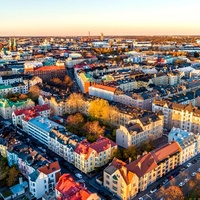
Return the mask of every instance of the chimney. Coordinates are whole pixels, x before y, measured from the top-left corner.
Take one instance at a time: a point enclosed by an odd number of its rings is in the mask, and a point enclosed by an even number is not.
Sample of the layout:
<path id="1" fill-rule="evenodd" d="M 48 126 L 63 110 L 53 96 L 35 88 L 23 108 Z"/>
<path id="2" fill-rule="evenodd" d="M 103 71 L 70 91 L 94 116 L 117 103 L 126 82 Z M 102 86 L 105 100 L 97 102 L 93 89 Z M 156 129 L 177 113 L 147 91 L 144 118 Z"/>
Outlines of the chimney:
<path id="1" fill-rule="evenodd" d="M 19 177 L 19 184 L 22 185 L 23 183 L 23 178 L 21 177 Z"/>
<path id="2" fill-rule="evenodd" d="M 141 164 L 142 163 L 138 162 L 138 166 L 141 171 Z"/>
<path id="3" fill-rule="evenodd" d="M 46 164 L 48 170 L 50 167 L 49 163 Z"/>
<path id="4" fill-rule="evenodd" d="M 132 159 L 130 156 L 128 159 L 128 163 L 131 163 Z"/>

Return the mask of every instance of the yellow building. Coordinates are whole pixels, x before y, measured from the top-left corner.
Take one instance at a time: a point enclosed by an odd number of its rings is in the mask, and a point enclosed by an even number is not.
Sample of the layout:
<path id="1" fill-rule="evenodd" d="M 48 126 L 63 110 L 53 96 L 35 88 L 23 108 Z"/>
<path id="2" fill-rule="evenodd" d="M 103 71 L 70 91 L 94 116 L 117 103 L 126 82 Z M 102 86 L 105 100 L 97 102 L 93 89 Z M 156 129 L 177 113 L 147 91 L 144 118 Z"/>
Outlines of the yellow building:
<path id="1" fill-rule="evenodd" d="M 157 100 L 153 102 L 152 109 L 155 113 L 157 111 L 162 111 L 164 115 L 164 124 L 166 128 L 170 129 L 173 127 L 179 128 L 186 131 L 196 133 L 200 132 L 200 111 L 197 107 L 193 106 L 192 107 L 192 103 L 186 104 L 188 105 L 183 104 L 173 103 L 162 100 Z"/>
<path id="2" fill-rule="evenodd" d="M 104 176 L 103 178 L 104 182 L 104 186 L 122 199 L 124 200 L 128 200 L 134 197 L 138 192 L 138 186 L 139 180 L 136 174 L 126 169 L 126 163 L 115 158 L 112 162 L 104 171 Z"/>
<path id="3" fill-rule="evenodd" d="M 181 162 L 181 155 L 182 150 L 180 146 L 177 142 L 172 142 L 154 150 L 148 153 L 145 153 L 140 157 L 136 160 L 127 164 L 121 161 L 117 160 L 118 164 L 116 164 L 115 158 L 112 163 L 104 170 L 104 176 L 103 185 L 109 189 L 112 192 L 117 195 L 124 200 L 129 200 L 139 192 L 137 191 L 143 191 L 150 185 L 170 171 L 177 167 Z M 113 188 L 113 183 L 117 178 L 117 188 L 114 186 Z M 130 182 L 125 182 L 124 180 L 128 180 Z M 131 171 L 133 173 L 130 175 Z M 135 178 L 132 180 L 133 176 Z M 132 183 L 129 185 L 128 183 Z"/>
<path id="4" fill-rule="evenodd" d="M 79 143 L 75 149 L 74 152 L 74 163 L 75 167 L 85 173 L 88 173 L 95 170 L 95 168 L 101 167 L 109 162 L 112 156 L 114 150 L 117 149 L 117 144 L 107 138 L 100 136 L 97 140 L 97 141 L 91 144 L 86 140 Z"/>

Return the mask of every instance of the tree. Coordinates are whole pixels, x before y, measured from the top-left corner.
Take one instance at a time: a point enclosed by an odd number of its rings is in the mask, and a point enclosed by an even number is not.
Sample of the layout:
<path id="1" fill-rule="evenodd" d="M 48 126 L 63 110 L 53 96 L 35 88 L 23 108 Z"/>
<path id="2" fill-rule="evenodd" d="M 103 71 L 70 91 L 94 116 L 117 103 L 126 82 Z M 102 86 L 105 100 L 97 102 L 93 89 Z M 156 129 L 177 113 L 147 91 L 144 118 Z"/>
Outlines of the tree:
<path id="1" fill-rule="evenodd" d="M 19 97 L 20 100 L 27 100 L 28 96 L 25 94 L 21 94 Z"/>
<path id="2" fill-rule="evenodd" d="M 99 119 L 103 121 L 108 121 L 109 117 L 109 105 L 107 101 L 102 99 L 96 99 L 94 100 L 90 103 L 90 105 L 88 111 L 90 116 L 95 119 Z"/>
<path id="3" fill-rule="evenodd" d="M 49 81 L 56 85 L 58 85 L 62 83 L 62 81 L 58 78 L 53 78 Z"/>
<path id="4" fill-rule="evenodd" d="M 13 168 L 10 168 L 8 177 L 7 182 L 7 184 L 9 187 L 15 184 L 17 180 L 19 173 L 19 169 L 18 171 L 15 167 L 11 167 Z"/>
<path id="5" fill-rule="evenodd" d="M 77 113 L 74 115 L 69 115 L 67 119 L 67 123 L 71 124 L 72 125 L 77 125 L 84 122 L 84 119 L 81 113 Z"/>
<path id="6" fill-rule="evenodd" d="M 134 145 L 130 146 L 127 150 L 126 148 L 123 152 L 123 157 L 125 160 L 131 158 L 133 160 L 135 160 L 137 158 L 137 154 L 136 149 Z"/>
<path id="7" fill-rule="evenodd" d="M 199 53 L 198 52 L 194 52 L 194 57 L 197 58 L 199 57 Z"/>
<path id="8" fill-rule="evenodd" d="M 28 96 L 34 101 L 37 101 L 41 91 L 38 85 L 35 85 L 30 87 Z"/>
<path id="9" fill-rule="evenodd" d="M 103 135 L 105 130 L 105 127 L 104 126 L 100 126 L 98 121 L 94 121 L 90 122 L 88 121 L 83 127 L 84 130 L 87 131 L 88 134 L 91 135 L 98 137 L 99 135 Z"/>
<path id="10" fill-rule="evenodd" d="M 179 200 L 184 200 L 184 196 L 181 190 L 178 186 L 170 186 L 166 189 L 163 188 L 163 186 L 160 190 L 159 196 L 165 199 L 166 200 L 178 199 Z"/>
<path id="11" fill-rule="evenodd" d="M 108 115 L 110 123 L 115 124 L 119 124 L 119 111 L 117 107 L 113 106 L 109 106 L 109 117 Z"/>
<path id="12" fill-rule="evenodd" d="M 71 87 L 73 84 L 73 82 L 71 78 L 67 75 L 65 75 L 64 80 L 64 84 L 69 87 Z"/>
<path id="13" fill-rule="evenodd" d="M 84 99 L 82 94 L 74 93 L 72 93 L 69 97 L 67 101 L 68 106 L 70 110 L 69 109 L 69 113 L 73 113 L 80 112 L 80 111 L 84 104 Z"/>

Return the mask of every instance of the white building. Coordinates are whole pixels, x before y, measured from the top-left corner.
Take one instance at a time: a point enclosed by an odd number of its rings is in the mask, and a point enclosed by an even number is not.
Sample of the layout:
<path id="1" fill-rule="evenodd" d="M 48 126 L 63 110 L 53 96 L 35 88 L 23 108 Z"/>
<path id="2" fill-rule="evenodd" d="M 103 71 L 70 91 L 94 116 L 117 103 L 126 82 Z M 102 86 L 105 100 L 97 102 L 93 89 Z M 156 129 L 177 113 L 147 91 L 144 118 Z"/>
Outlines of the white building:
<path id="1" fill-rule="evenodd" d="M 135 120 L 131 123 L 128 125 L 124 126 L 120 126 L 116 131 L 116 143 L 120 146 L 127 148 L 133 145 L 136 146 L 140 145 L 143 142 L 150 140 L 154 140 L 158 138 L 162 137 L 163 131 L 163 116 L 159 116 L 155 114 L 153 114 L 148 116 L 140 119 Z"/>
<path id="2" fill-rule="evenodd" d="M 48 193 L 53 190 L 61 174 L 61 170 L 58 162 L 54 162 L 52 163 L 46 164 L 46 166 L 44 166 L 35 171 L 29 175 L 28 180 L 29 178 L 29 190 L 33 195 L 34 197 L 38 199 L 42 197 L 43 195 Z"/>
<path id="3" fill-rule="evenodd" d="M 23 130 L 28 130 L 28 134 L 35 138 L 35 139 L 39 140 L 39 141 L 47 146 L 48 146 L 49 138 L 49 133 L 52 128 L 59 129 L 64 129 L 65 131 L 65 127 L 46 118 L 39 116 L 41 117 L 34 118 L 28 121 L 28 125 L 27 129 L 23 127 Z"/>
<path id="4" fill-rule="evenodd" d="M 116 88 L 103 85 L 97 84 L 94 85 L 89 87 L 89 95 L 94 96 L 105 99 L 111 101 L 113 101 L 114 97 L 114 93 L 116 89 Z"/>
<path id="5" fill-rule="evenodd" d="M 182 149 L 182 160 L 181 164 L 185 163 L 187 161 L 196 155 L 200 152 L 200 136 L 199 134 L 195 134 L 191 132 L 188 132 L 179 128 L 177 128 L 173 127 L 170 132 L 168 136 L 168 142 L 174 141 L 178 142 Z"/>
<path id="6" fill-rule="evenodd" d="M 51 110 L 49 105 L 45 104 L 46 105 L 38 105 L 27 109 L 23 109 L 19 110 L 20 109 L 15 110 L 12 114 L 12 121 L 15 126 L 19 125 L 22 126 L 22 119 L 25 117 L 30 118 L 30 119 L 34 117 L 42 116 L 43 117 L 48 117 L 46 118 L 50 117 L 50 112 Z"/>

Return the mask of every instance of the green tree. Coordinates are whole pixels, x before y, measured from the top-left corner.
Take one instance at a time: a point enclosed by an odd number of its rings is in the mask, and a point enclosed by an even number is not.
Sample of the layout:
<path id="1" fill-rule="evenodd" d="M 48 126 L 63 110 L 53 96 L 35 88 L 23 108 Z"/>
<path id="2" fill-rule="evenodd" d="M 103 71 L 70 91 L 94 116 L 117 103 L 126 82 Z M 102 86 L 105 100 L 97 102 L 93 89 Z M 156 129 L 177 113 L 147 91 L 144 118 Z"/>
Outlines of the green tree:
<path id="1" fill-rule="evenodd" d="M 19 169 L 18 171 L 15 167 L 11 167 L 13 168 L 10 168 L 8 177 L 7 182 L 7 184 L 9 187 L 13 185 L 17 182 L 19 173 Z"/>

